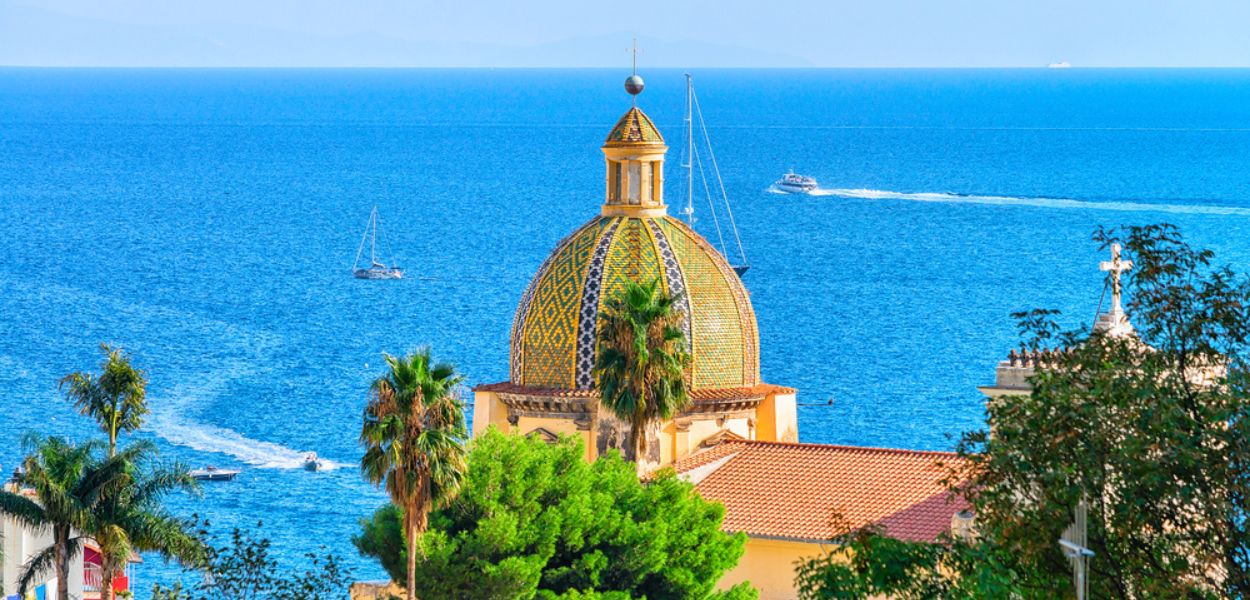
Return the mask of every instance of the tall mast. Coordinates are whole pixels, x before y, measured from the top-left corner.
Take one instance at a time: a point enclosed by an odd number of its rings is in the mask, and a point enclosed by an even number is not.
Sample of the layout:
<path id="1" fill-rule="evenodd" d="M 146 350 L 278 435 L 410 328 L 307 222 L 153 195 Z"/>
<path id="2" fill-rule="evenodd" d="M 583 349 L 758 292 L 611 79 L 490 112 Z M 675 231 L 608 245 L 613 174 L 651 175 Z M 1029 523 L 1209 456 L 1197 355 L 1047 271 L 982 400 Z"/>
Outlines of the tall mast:
<path id="1" fill-rule="evenodd" d="M 376 205 L 371 212 L 371 228 L 372 232 L 371 239 L 371 265 L 377 265 L 376 254 L 377 215 Z"/>
<path id="2" fill-rule="evenodd" d="M 693 138 L 692 81 L 692 77 L 688 72 L 685 76 L 687 83 L 686 106 L 686 113 L 685 117 L 687 138 L 687 149 L 685 166 L 687 171 L 687 205 L 683 211 L 686 216 L 689 225 L 693 226 L 693 153 L 694 149 Z"/>

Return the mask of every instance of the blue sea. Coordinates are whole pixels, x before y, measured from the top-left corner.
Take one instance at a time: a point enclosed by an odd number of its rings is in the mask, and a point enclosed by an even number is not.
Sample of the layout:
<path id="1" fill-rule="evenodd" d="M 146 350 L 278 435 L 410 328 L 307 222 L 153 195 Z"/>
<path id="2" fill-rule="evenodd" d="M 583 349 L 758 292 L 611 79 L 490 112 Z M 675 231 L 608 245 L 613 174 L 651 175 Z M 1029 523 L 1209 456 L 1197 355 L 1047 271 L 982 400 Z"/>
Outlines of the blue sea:
<path id="1" fill-rule="evenodd" d="M 385 500 L 358 475 L 358 427 L 370 380 L 382 372 L 382 355 L 430 345 L 476 384 L 506 380 L 509 330 L 516 301 L 556 241 L 598 212 L 603 192 L 602 139 L 630 102 L 621 85 L 627 72 L 607 70 L 151 70 L 1 69 L 0 74 L 0 469 L 10 470 L 22 455 L 19 439 L 26 430 L 85 438 L 94 430 L 56 391 L 62 374 L 96 366 L 100 341 L 121 344 L 149 374 L 152 414 L 146 433 L 170 460 L 245 469 L 235 482 L 204 486 L 202 498 L 176 497 L 175 510 L 206 516 L 218 530 L 261 523 L 287 565 L 303 566 L 302 554 L 322 548 L 344 555 L 360 580 L 383 576 L 349 544 L 358 522 Z M 760 324 L 763 378 L 799 389 L 802 441 L 949 450 L 957 434 L 983 425 L 982 399 L 974 386 L 992 382 L 994 365 L 1018 339 L 1011 311 L 1034 307 L 1059 308 L 1071 327 L 1093 319 L 1103 287 L 1094 227 L 1169 221 L 1239 270 L 1250 270 L 1250 75 L 1244 70 L 699 70 L 693 75 L 751 268 L 745 277 Z M 676 148 L 681 143 L 685 93 L 681 70 L 643 71 L 648 87 L 638 100 Z M 361 282 L 348 273 L 372 206 L 381 213 L 383 241 L 410 276 L 403 281 Z M 769 193 L 769 185 L 789 168 L 817 178 L 824 191 L 811 197 Z M 178 570 L 151 559 L 138 573 L 141 598 L 155 580 L 171 581 Z M 316 451 L 338 468 L 314 474 L 296 468 L 307 451 Z M 679 205 L 685 187 L 670 150 L 667 197 Z M 713 234 L 706 204 L 696 204 L 699 230 Z"/>

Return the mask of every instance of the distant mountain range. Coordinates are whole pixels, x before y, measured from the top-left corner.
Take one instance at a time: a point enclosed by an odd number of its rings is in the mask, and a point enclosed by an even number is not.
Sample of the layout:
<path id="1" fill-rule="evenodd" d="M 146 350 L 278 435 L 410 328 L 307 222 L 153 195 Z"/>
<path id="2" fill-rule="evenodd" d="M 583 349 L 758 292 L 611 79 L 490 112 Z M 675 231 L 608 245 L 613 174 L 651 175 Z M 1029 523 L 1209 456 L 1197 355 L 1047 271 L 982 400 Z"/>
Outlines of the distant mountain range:
<path id="1" fill-rule="evenodd" d="M 0 66 L 304 67 L 619 67 L 629 63 L 625 50 L 629 33 L 567 39 L 528 47 L 469 43 L 434 43 L 370 35 L 329 36 L 257 27 L 147 26 L 76 17 L 4 0 L 0 0 Z M 647 67 L 808 67 L 810 62 L 798 57 L 744 47 L 668 39 L 640 38 Z"/>

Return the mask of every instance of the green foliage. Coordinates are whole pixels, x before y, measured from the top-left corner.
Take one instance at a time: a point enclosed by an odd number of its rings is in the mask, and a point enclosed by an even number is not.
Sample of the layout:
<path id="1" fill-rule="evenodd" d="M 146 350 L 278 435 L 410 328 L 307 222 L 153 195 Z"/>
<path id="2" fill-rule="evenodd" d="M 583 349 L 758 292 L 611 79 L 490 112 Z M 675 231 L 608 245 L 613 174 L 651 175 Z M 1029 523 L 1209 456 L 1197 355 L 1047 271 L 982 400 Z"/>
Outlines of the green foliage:
<path id="1" fill-rule="evenodd" d="M 82 531 L 97 542 L 102 560 L 102 589 L 111 591 L 113 578 L 124 569 L 132 552 L 155 552 L 167 559 L 175 559 L 187 565 L 198 565 L 205 559 L 205 549 L 188 522 L 173 516 L 163 506 L 164 497 L 177 491 L 198 492 L 198 487 L 184 467 L 159 465 L 155 459 L 155 449 L 150 443 L 138 442 L 107 459 L 109 463 L 118 463 L 119 475 L 118 485 L 102 496 L 100 503 L 92 508 L 85 523 L 81 525 Z"/>
<path id="2" fill-rule="evenodd" d="M 414 540 L 426 530 L 429 511 L 450 501 L 458 493 L 466 467 L 464 406 L 456 391 L 463 379 L 450 364 L 434 363 L 428 347 L 402 358 L 385 355 L 389 371 L 373 383 L 371 397 L 364 411 L 360 440 L 366 449 L 361 461 L 362 473 L 369 482 L 385 487 L 394 504 L 403 508 L 405 539 Z M 407 563 L 408 600 L 413 600 L 416 553 L 410 550 Z"/>
<path id="3" fill-rule="evenodd" d="M 362 555 L 377 557 L 392 581 L 403 581 L 406 577 L 407 552 L 403 524 L 403 512 L 393 504 L 386 504 L 375 512 L 371 519 L 361 519 L 362 532 L 352 537 L 352 542 Z"/>
<path id="4" fill-rule="evenodd" d="M 652 600 L 721 598 L 738 600 L 756 597 L 748 585 L 722 594 L 714 592 L 715 583 L 741 557 L 745 536 L 722 533 L 723 506 L 702 500 L 691 486 L 667 470 L 645 485 L 638 479 L 634 466 L 612 453 L 588 464 L 577 442 L 567 438 L 551 446 L 536 438 L 502 434 L 493 429 L 474 439 L 469 456 L 470 467 L 461 493 L 453 503 L 431 514 L 430 529 L 420 540 L 418 596 L 427 600 L 471 598 L 613 599 L 646 597 Z M 373 516 L 361 538 L 392 540 L 396 534 L 378 535 L 378 529 L 395 528 L 395 516 L 385 507 Z M 393 544 L 358 544 L 364 554 L 380 557 L 385 565 L 398 563 Z"/>
<path id="5" fill-rule="evenodd" d="M 607 299 L 597 340 L 599 345 L 594 372 L 602 404 L 619 418 L 631 425 L 629 449 L 635 461 L 647 454 L 647 428 L 655 423 L 669 419 L 686 407 L 690 401 L 684 371 L 692 359 L 686 349 L 687 341 L 681 326 L 682 315 L 676 308 L 678 298 L 666 295 L 660 288 L 658 279 L 647 283 L 629 282 L 620 295 Z"/>
<path id="6" fill-rule="evenodd" d="M 866 600 L 885 597 L 903 600 L 969 600 L 989 598 L 1026 598 L 1031 596 L 1020 593 L 1015 583 L 1001 567 L 1001 560 L 992 547 L 978 541 L 968 542 L 947 537 L 933 543 L 903 541 L 889 537 L 873 527 L 855 530 L 846 529 L 831 552 L 802 562 L 798 565 L 796 583 L 802 600 Z"/>
<path id="7" fill-rule="evenodd" d="M 306 553 L 302 570 L 282 566 L 270 555 L 271 541 L 236 528 L 232 532 L 228 543 L 208 549 L 204 575 L 193 584 L 185 587 L 180 581 L 168 587 L 158 584 L 153 587 L 152 600 L 327 600 L 344 598 L 351 579 L 350 571 L 346 570 L 337 556 L 329 554 Z M 207 535 L 207 530 L 201 529 L 200 536 Z"/>
<path id="8" fill-rule="evenodd" d="M 114 455 L 119 434 L 140 429 L 144 417 L 149 411 L 146 404 L 146 391 L 147 379 L 145 373 L 132 365 L 130 358 L 122 349 L 101 344 L 101 351 L 106 355 L 99 376 L 84 372 L 75 372 L 61 379 L 60 386 L 82 414 L 96 420 L 108 439 L 109 454 Z"/>
<path id="9" fill-rule="evenodd" d="M 1019 313 L 1026 350 L 1060 346 L 1035 373 L 1030 394 L 996 399 L 988 404 L 989 430 L 966 434 L 959 444 L 967 469 L 951 478 L 970 481 L 966 494 L 976 510 L 976 543 L 908 545 L 865 533 L 847 542 L 856 559 L 807 565 L 800 579 L 808 598 L 861 598 L 872 591 L 913 598 L 944 597 L 1064 598 L 1073 595 L 1072 568 L 1057 544 L 1080 502 L 1088 503 L 1088 545 L 1096 554 L 1089 563 L 1089 598 L 1250 598 L 1250 389 L 1245 350 L 1250 339 L 1250 283 L 1226 267 L 1213 266 L 1213 253 L 1189 247 L 1172 225 L 1099 230 L 1094 238 L 1105 246 L 1120 242 L 1134 265 L 1124 284 L 1130 299 L 1127 309 L 1139 338 L 1110 336 L 1093 330 L 1063 331 L 1055 321 L 1056 311 L 1037 310 Z M 932 594 L 933 574 L 951 573 L 941 584 L 955 589 Z"/>
<path id="10" fill-rule="evenodd" d="M 43 575 L 54 571 L 58 581 L 58 599 L 68 600 L 67 579 L 70 561 L 82 551 L 84 539 L 80 532 L 91 529 L 94 511 L 100 510 L 105 495 L 124 484 L 124 464 L 118 460 L 102 461 L 93 454 L 97 444 L 89 443 L 76 445 L 62 438 L 28 435 L 23 442 L 29 453 L 22 463 L 23 472 L 17 480 L 18 484 L 34 491 L 35 499 L 6 490 L 0 490 L 0 512 L 35 530 L 51 531 L 53 544 L 29 558 L 23 566 L 18 581 L 18 594 L 24 594 Z"/>

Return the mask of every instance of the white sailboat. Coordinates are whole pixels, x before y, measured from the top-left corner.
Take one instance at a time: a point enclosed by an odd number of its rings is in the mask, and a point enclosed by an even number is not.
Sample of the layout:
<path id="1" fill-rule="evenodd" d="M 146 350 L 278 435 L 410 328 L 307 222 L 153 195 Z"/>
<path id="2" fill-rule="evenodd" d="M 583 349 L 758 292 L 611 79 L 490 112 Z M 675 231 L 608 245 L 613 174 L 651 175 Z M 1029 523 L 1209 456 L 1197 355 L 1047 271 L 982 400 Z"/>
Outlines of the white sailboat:
<path id="1" fill-rule="evenodd" d="M 353 276 L 359 279 L 401 279 L 403 274 L 401 269 L 394 265 L 388 265 L 378 260 L 377 253 L 378 216 L 376 206 L 371 211 L 369 223 L 363 236 L 353 265 Z M 369 241 L 371 252 L 370 266 L 362 268 L 359 263 L 366 241 Z"/>
<path id="2" fill-rule="evenodd" d="M 703 190 L 715 228 L 721 254 L 729 261 L 729 256 L 717 209 L 718 204 L 723 207 L 738 250 L 738 261 L 730 261 L 731 268 L 741 277 L 750 268 L 736 224 L 732 210 L 710 141 L 706 126 L 693 85 L 691 74 L 686 74 L 687 85 L 685 122 L 686 142 L 685 159 L 681 166 L 687 170 L 686 205 L 679 212 L 692 228 L 696 222 L 694 205 L 695 171 L 697 166 Z M 706 169 L 698 147 L 695 142 L 694 124 L 697 115 L 702 141 L 709 163 Z M 708 169 L 715 176 L 718 195 L 714 195 L 707 176 Z"/>

